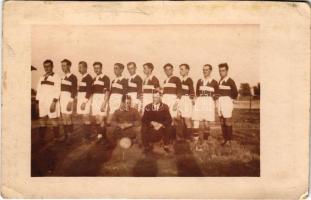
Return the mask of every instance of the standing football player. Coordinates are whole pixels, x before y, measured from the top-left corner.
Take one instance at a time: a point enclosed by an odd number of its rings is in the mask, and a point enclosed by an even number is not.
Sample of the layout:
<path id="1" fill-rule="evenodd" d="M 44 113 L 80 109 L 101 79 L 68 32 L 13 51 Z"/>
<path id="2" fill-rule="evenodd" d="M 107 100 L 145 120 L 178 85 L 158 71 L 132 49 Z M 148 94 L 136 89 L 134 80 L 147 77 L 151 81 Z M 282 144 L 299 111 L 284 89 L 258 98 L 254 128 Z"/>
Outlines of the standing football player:
<path id="1" fill-rule="evenodd" d="M 195 147 L 197 151 L 203 151 L 203 141 L 208 139 L 210 132 L 210 122 L 215 122 L 215 95 L 218 91 L 218 82 L 211 77 L 212 67 L 210 64 L 205 64 L 203 67 L 203 77 L 197 81 L 196 90 L 196 99 L 194 109 L 194 113 L 193 117 L 194 123 L 193 135 L 196 147 Z M 203 124 L 201 131 L 199 129 L 201 121 Z"/>
<path id="2" fill-rule="evenodd" d="M 181 78 L 182 94 L 181 100 L 179 104 L 179 111 L 183 120 L 184 125 L 185 129 L 184 137 L 189 140 L 192 136 L 192 116 L 194 101 L 194 97 L 195 95 L 194 90 L 193 79 L 188 76 L 190 68 L 188 64 L 181 64 L 180 66 L 179 64 Z"/>
<path id="3" fill-rule="evenodd" d="M 232 119 L 233 103 L 233 99 L 237 99 L 238 93 L 237 88 L 235 83 L 234 80 L 229 77 L 228 74 L 229 67 L 227 63 L 222 63 L 220 64 L 219 65 L 219 73 L 221 78 L 219 82 L 219 88 L 218 109 L 218 113 L 220 117 L 221 128 L 222 130 L 224 141 L 221 145 L 225 145 L 229 140 L 229 143 L 231 143 L 233 133 L 232 132 Z"/>
<path id="4" fill-rule="evenodd" d="M 94 62 L 93 67 L 96 76 L 93 81 L 92 92 L 92 103 L 91 107 L 92 109 L 92 115 L 94 116 L 97 135 L 98 141 L 105 142 L 107 141 L 106 132 L 106 123 L 107 111 L 110 87 L 110 81 L 109 77 L 103 74 L 102 71 L 102 63 L 100 62 Z"/>
<path id="5" fill-rule="evenodd" d="M 176 137 L 178 140 L 183 138 L 183 134 L 181 121 L 178 115 L 178 104 L 182 95 L 181 81 L 178 77 L 173 75 L 173 65 L 169 63 L 168 63 L 163 66 L 167 78 L 168 79 L 164 80 L 164 83 L 162 91 L 163 96 L 162 99 L 163 103 L 167 104 L 170 110 L 170 113 L 173 120 L 172 124 L 175 131 L 176 129 Z"/>
<path id="6" fill-rule="evenodd" d="M 114 73 L 116 77 L 111 83 L 110 97 L 109 100 L 109 118 L 111 118 L 115 111 L 120 108 L 120 107 L 122 100 L 122 96 L 127 94 L 128 81 L 122 74 L 124 70 L 124 65 L 120 63 L 115 63 L 114 66 Z"/>
<path id="7" fill-rule="evenodd" d="M 158 92 L 160 91 L 160 87 L 159 80 L 156 76 L 155 77 L 152 73 L 154 69 L 154 67 L 152 63 L 145 63 L 143 66 L 143 71 L 146 76 L 144 79 L 143 84 L 143 95 L 142 102 L 143 106 L 142 107 L 144 112 L 145 106 L 153 102 L 153 93 Z"/>
<path id="8" fill-rule="evenodd" d="M 136 73 L 136 63 L 134 62 L 129 62 L 127 65 L 128 73 L 129 71 L 130 76 L 128 80 L 128 93 L 127 95 L 131 96 L 132 107 L 136 108 L 139 112 L 141 110 L 142 104 L 141 106 L 142 92 L 142 78 L 138 75 Z"/>
<path id="9" fill-rule="evenodd" d="M 78 65 L 79 71 L 81 75 L 81 77 L 78 83 L 77 105 L 77 114 L 81 115 L 82 116 L 83 126 L 83 132 L 85 141 L 90 140 L 91 133 L 92 127 L 91 128 L 90 112 L 92 89 L 93 78 L 91 76 L 87 71 L 87 63 L 84 61 L 80 61 Z"/>
<path id="10" fill-rule="evenodd" d="M 68 135 L 73 132 L 73 124 L 72 120 L 73 104 L 75 97 L 76 99 L 77 91 L 77 77 L 73 74 L 71 73 L 70 69 L 72 64 L 70 60 L 65 59 L 61 61 L 62 72 L 63 70 L 64 74 L 64 75 L 61 79 L 61 88 L 60 101 L 60 105 L 61 117 L 64 129 L 64 133 L 65 141 L 68 139 Z"/>
<path id="11" fill-rule="evenodd" d="M 37 87 L 37 92 L 36 99 L 39 104 L 39 131 L 40 143 L 44 145 L 44 141 L 48 125 L 50 124 L 52 129 L 54 133 L 55 139 L 58 140 L 59 138 L 59 133 L 58 118 L 60 114 L 59 109 L 59 104 L 60 90 L 61 86 L 60 79 L 53 71 L 53 62 L 50 60 L 45 60 L 43 63 L 45 73 L 39 80 Z"/>

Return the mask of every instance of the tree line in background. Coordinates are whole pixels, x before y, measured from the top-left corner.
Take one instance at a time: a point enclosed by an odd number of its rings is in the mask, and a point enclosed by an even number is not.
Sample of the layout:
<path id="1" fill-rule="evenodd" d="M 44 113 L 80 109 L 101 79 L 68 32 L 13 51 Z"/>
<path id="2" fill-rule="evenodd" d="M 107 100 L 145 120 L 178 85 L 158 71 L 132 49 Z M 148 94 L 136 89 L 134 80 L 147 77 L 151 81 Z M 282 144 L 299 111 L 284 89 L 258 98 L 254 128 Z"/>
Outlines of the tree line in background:
<path id="1" fill-rule="evenodd" d="M 246 100 L 250 98 L 253 99 L 259 100 L 260 98 L 260 83 L 257 83 L 257 85 L 252 87 L 252 89 L 249 83 L 242 83 L 240 84 L 239 95 L 240 96 L 239 99 L 242 100 Z"/>

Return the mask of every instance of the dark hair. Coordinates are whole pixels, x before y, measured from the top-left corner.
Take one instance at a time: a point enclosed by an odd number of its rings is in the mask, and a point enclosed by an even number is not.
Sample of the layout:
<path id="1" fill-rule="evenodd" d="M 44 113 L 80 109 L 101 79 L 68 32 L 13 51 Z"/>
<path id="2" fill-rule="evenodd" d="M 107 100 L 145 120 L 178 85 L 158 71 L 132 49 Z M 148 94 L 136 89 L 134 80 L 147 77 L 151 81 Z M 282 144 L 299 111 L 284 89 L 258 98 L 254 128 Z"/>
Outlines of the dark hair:
<path id="1" fill-rule="evenodd" d="M 179 67 L 184 66 L 185 66 L 185 67 L 188 71 L 190 68 L 188 64 L 184 63 L 182 64 L 180 64 Z"/>
<path id="2" fill-rule="evenodd" d="M 87 63 L 84 61 L 80 61 L 79 64 L 80 64 L 87 68 Z"/>
<path id="3" fill-rule="evenodd" d="M 211 71 L 212 69 L 212 65 L 208 64 L 204 64 L 206 65 L 203 65 L 203 67 L 208 66 Z"/>
<path id="4" fill-rule="evenodd" d="M 149 62 L 142 65 L 145 66 L 146 66 L 153 71 L 154 67 L 155 66 L 151 63 Z"/>
<path id="5" fill-rule="evenodd" d="M 168 63 L 164 65 L 163 68 L 164 69 L 167 67 L 169 67 L 173 69 L 173 65 L 169 63 Z"/>
<path id="6" fill-rule="evenodd" d="M 122 96 L 122 100 L 120 100 L 124 103 L 127 99 L 131 99 L 131 96 L 125 94 Z"/>
<path id="7" fill-rule="evenodd" d="M 114 64 L 122 69 L 124 69 L 124 65 L 121 63 L 116 63 Z"/>
<path id="8" fill-rule="evenodd" d="M 129 62 L 127 65 L 127 66 L 134 65 L 135 69 L 136 67 L 136 63 L 134 62 Z"/>
<path id="9" fill-rule="evenodd" d="M 71 66 L 72 65 L 71 61 L 67 59 L 64 59 L 60 62 L 62 63 L 66 63 L 66 65 Z"/>
<path id="10" fill-rule="evenodd" d="M 48 64 L 50 64 L 53 68 L 54 64 L 53 66 L 53 61 L 49 59 L 45 60 L 43 63 L 43 65 Z"/>
<path id="11" fill-rule="evenodd" d="M 226 68 L 227 71 L 229 68 L 228 64 L 226 63 L 221 63 L 220 65 L 219 63 L 219 68 Z"/>
<path id="12" fill-rule="evenodd" d="M 158 96 L 162 96 L 162 93 L 161 92 L 157 90 L 153 90 L 153 94 L 152 92 L 153 95 L 158 94 L 160 95 Z"/>
<path id="13" fill-rule="evenodd" d="M 95 62 L 94 61 L 93 66 L 98 65 L 102 68 L 102 63 L 100 62 Z"/>

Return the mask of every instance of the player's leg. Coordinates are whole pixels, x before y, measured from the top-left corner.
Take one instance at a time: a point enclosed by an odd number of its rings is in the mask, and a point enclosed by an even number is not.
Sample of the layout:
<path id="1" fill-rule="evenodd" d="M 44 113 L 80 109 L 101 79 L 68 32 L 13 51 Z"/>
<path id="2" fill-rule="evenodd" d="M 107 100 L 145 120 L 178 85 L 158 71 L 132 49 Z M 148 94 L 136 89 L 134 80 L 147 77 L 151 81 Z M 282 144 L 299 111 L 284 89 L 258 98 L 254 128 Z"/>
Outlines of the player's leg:
<path id="1" fill-rule="evenodd" d="M 226 127 L 227 135 L 227 140 L 230 141 L 231 141 L 233 136 L 232 129 L 232 119 L 231 117 L 229 118 L 224 118 L 224 126 Z"/>
<path id="2" fill-rule="evenodd" d="M 203 140 L 208 140 L 208 138 L 210 135 L 210 122 L 208 121 L 204 121 L 203 137 Z"/>
<path id="3" fill-rule="evenodd" d="M 82 129 L 84 137 L 84 139 L 89 140 L 90 140 L 91 136 L 92 128 L 90 116 L 89 114 L 82 114 L 82 124 L 83 122 Z"/>
<path id="4" fill-rule="evenodd" d="M 47 122 L 48 116 L 43 116 L 45 117 L 40 117 L 38 123 L 39 123 L 38 132 L 39 136 L 39 140 L 40 144 L 44 144 L 45 142 L 45 138 L 47 131 Z"/>
<path id="5" fill-rule="evenodd" d="M 186 118 L 183 118 L 185 129 L 185 134 L 184 134 L 186 139 L 188 140 L 191 139 L 192 135 L 192 119 L 188 117 L 184 117 Z"/>

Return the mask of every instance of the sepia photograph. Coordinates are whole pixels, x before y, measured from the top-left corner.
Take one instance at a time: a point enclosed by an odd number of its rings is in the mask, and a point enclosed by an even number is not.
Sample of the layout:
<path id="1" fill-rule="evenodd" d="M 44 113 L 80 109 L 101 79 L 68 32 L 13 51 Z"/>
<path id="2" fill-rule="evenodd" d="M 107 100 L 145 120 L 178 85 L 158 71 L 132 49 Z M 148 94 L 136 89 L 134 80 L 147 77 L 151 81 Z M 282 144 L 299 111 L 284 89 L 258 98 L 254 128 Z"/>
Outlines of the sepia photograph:
<path id="1" fill-rule="evenodd" d="M 39 26 L 33 26 L 31 33 L 31 176 L 131 176 L 135 177 L 178 176 L 213 176 L 228 177 L 237 176 L 260 177 L 260 89 L 258 25 L 145 25 L 79 26 Z"/>
<path id="2" fill-rule="evenodd" d="M 3 5 L 2 65 L 1 176 L 1 194 L 3 198 L 71 199 L 75 198 L 114 199 L 307 199 L 309 186 L 310 96 L 310 18 L 310 5 L 300 2 L 217 1 L 6 1 Z"/>

